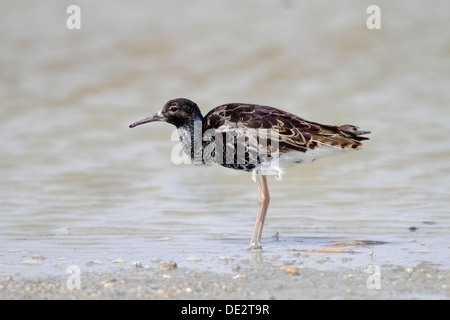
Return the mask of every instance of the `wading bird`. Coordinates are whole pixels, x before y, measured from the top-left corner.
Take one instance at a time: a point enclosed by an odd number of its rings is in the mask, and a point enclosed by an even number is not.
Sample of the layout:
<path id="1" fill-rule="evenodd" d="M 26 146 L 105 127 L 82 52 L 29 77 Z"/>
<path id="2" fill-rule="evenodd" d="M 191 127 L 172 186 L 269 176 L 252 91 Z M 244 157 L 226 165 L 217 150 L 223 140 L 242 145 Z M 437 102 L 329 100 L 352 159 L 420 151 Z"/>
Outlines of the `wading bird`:
<path id="1" fill-rule="evenodd" d="M 353 125 L 345 125 L 337 126 L 308 121 L 291 113 L 275 108 L 262 105 L 238 103 L 224 104 L 213 109 L 203 117 L 197 104 L 187 99 L 177 98 L 167 102 L 161 110 L 152 116 L 131 124 L 130 128 L 146 123 L 158 121 L 164 121 L 173 125 L 177 128 L 184 153 L 190 157 L 195 164 L 208 164 L 217 163 L 225 167 L 250 172 L 256 183 L 259 199 L 258 212 L 249 249 L 262 249 L 261 236 L 270 198 L 266 175 L 273 174 L 279 179 L 283 168 L 303 163 L 308 163 L 325 156 L 340 154 L 361 149 L 363 145 L 361 141 L 369 139 L 363 136 L 371 131 L 363 131 Z"/>

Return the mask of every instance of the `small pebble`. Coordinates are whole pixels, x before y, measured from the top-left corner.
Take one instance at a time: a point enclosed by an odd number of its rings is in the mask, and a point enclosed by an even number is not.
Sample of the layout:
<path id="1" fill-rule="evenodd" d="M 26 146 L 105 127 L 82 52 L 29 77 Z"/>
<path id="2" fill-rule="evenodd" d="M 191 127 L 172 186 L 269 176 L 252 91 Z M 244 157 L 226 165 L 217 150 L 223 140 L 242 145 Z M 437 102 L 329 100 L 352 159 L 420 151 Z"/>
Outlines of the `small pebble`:
<path id="1" fill-rule="evenodd" d="M 44 260 L 47 258 L 39 254 L 36 254 L 32 256 L 32 259 L 40 260 Z"/>
<path id="2" fill-rule="evenodd" d="M 106 288 L 109 288 L 114 287 L 114 283 L 110 282 L 103 282 L 103 286 Z"/>
<path id="3" fill-rule="evenodd" d="M 322 264 L 326 262 L 327 261 L 329 260 L 327 259 L 320 259 L 316 260 L 316 263 Z"/>
<path id="4" fill-rule="evenodd" d="M 273 264 L 273 267 L 279 268 L 283 268 L 284 266 L 284 264 L 280 263 L 277 263 Z"/>
<path id="5" fill-rule="evenodd" d="M 202 260 L 202 259 L 203 258 L 199 257 L 192 256 L 185 259 L 188 261 L 194 263 L 198 262 Z"/>
<path id="6" fill-rule="evenodd" d="M 218 258 L 220 261 L 224 261 L 233 260 L 233 258 L 226 256 L 222 256 Z"/>
<path id="7" fill-rule="evenodd" d="M 118 258 L 114 260 L 113 259 L 112 263 L 125 263 L 125 260 L 122 258 Z"/>
<path id="8" fill-rule="evenodd" d="M 299 268 L 295 266 L 288 266 L 284 267 L 284 269 L 286 274 L 297 275 L 299 274 Z"/>
<path id="9" fill-rule="evenodd" d="M 86 266 L 91 267 L 95 265 L 100 265 L 104 263 L 99 260 L 94 260 L 96 261 L 90 261 L 86 263 Z"/>
<path id="10" fill-rule="evenodd" d="M 158 267 L 159 270 L 164 270 L 164 271 L 168 270 L 172 270 L 177 268 L 177 264 L 174 262 L 172 261 L 169 261 L 161 263 Z"/>
<path id="11" fill-rule="evenodd" d="M 34 259 L 29 259 L 22 261 L 22 264 L 31 265 L 41 265 L 42 263 L 42 261 Z"/>

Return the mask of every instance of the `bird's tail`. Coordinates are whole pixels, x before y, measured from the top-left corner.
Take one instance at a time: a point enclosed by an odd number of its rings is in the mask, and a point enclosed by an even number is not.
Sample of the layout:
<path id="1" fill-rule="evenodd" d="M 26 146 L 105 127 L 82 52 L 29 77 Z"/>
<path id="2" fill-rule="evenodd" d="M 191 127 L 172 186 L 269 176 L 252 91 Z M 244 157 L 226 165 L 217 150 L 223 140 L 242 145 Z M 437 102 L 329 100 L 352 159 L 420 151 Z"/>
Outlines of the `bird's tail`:
<path id="1" fill-rule="evenodd" d="M 367 140 L 370 138 L 362 136 L 364 135 L 372 133 L 369 131 L 360 130 L 358 126 L 350 125 L 347 124 L 345 125 L 338 126 L 338 129 L 341 131 L 342 135 L 348 138 L 353 139 L 358 141 Z"/>

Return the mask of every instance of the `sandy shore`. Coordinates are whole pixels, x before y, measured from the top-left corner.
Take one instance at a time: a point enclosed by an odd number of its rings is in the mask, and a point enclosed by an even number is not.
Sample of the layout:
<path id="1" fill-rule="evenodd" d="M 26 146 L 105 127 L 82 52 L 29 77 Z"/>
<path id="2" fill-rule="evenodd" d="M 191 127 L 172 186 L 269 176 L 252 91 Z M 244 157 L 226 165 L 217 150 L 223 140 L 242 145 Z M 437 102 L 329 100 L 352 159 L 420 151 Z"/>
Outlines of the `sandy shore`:
<path id="1" fill-rule="evenodd" d="M 74 275 L 29 279 L 15 279 L 9 275 L 0 280 L 0 299 L 7 299 L 269 299 L 426 299 L 450 299 L 450 271 L 441 270 L 429 265 L 421 264 L 411 267 L 383 265 L 379 267 L 365 270 L 348 268 L 341 268 L 337 270 L 319 270 L 312 268 L 263 263 L 257 268 L 243 264 L 235 265 L 233 273 L 218 273 L 190 268 L 178 268 L 175 262 L 163 262 L 151 267 L 137 264 L 126 269 L 114 270 L 106 272 L 80 272 L 77 283 Z"/>

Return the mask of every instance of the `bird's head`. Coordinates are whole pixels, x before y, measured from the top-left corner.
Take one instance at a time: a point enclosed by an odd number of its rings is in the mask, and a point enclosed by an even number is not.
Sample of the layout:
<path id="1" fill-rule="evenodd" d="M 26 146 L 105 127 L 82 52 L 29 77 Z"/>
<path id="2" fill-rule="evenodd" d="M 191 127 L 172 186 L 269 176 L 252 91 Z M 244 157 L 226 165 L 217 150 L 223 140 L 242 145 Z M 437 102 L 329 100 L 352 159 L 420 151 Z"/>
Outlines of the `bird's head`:
<path id="1" fill-rule="evenodd" d="M 176 98 L 178 99 L 173 99 L 167 102 L 161 110 L 152 116 L 146 118 L 133 123 L 128 127 L 132 128 L 139 125 L 151 122 L 160 121 L 164 121 L 174 125 L 178 128 L 179 127 L 187 124 L 191 124 L 195 121 L 202 121 L 203 118 L 201 112 L 196 103 L 190 100 L 183 98 Z"/>

